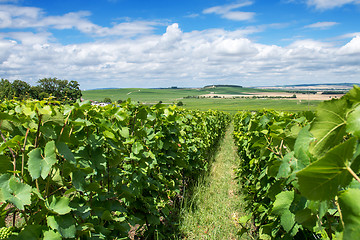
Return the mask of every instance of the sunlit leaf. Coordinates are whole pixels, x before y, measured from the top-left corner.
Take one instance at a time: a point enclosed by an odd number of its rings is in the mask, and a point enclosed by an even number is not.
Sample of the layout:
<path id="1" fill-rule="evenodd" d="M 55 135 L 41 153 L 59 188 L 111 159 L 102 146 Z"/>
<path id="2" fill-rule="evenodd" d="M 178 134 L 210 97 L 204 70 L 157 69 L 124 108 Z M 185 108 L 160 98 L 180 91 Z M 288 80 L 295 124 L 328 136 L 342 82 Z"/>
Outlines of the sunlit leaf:
<path id="1" fill-rule="evenodd" d="M 315 120 L 311 126 L 310 131 L 316 140 L 312 146 L 310 151 L 317 156 L 322 156 L 326 151 L 340 143 L 343 139 L 345 133 L 346 121 L 346 115 L 347 103 L 345 99 L 332 99 L 334 100 L 322 102 L 318 107 Z"/>
<path id="2" fill-rule="evenodd" d="M 28 166 L 29 172 L 33 180 L 34 180 L 40 177 L 40 176 L 44 179 L 47 177 L 51 169 L 51 168 L 56 162 L 57 161 L 55 151 L 55 143 L 56 142 L 52 141 L 46 144 L 44 152 L 45 154 L 44 158 L 42 155 L 41 149 L 37 148 L 28 153 L 29 158 L 28 162 Z"/>
<path id="3" fill-rule="evenodd" d="M 301 193 L 309 199 L 314 200 L 328 200 L 332 198 L 337 194 L 339 187 L 348 185 L 353 178 L 347 169 L 351 164 L 350 160 L 351 160 L 353 156 L 356 139 L 353 138 L 333 148 L 321 158 L 304 169 L 297 173 Z"/>
<path id="4" fill-rule="evenodd" d="M 344 224 L 344 229 L 343 238 L 344 240 L 351 239 L 360 239 L 360 200 L 359 202 L 360 196 L 360 189 L 348 189 L 340 194 L 338 199 L 341 211 Z"/>

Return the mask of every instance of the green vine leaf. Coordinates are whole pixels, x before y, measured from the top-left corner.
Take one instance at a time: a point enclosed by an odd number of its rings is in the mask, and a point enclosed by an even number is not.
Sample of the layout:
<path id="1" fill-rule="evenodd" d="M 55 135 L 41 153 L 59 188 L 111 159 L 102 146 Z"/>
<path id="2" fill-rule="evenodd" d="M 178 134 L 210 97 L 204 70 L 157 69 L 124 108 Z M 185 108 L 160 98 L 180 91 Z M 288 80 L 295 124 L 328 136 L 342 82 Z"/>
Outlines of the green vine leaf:
<path id="1" fill-rule="evenodd" d="M 306 166 L 310 164 L 311 160 L 311 154 L 309 150 L 309 146 L 315 139 L 308 129 L 310 129 L 310 125 L 308 125 L 301 129 L 297 137 L 295 142 L 294 149 L 295 156 L 299 161 L 299 168 L 296 170 L 300 170 L 302 169 Z"/>
<path id="2" fill-rule="evenodd" d="M 335 197 L 340 187 L 345 187 L 352 181 L 352 177 L 347 168 L 350 167 L 356 141 L 356 138 L 352 138 L 347 141 L 333 148 L 321 158 L 299 172 L 297 174 L 300 192 L 306 197 L 311 200 L 329 200 Z M 351 163 L 358 168 L 358 157 Z M 352 169 L 355 171 L 358 169 Z"/>
<path id="3" fill-rule="evenodd" d="M 282 225 L 285 231 L 289 232 L 293 227 L 295 223 L 295 215 L 290 211 L 290 207 L 294 199 L 294 191 L 286 191 L 279 193 L 276 197 L 276 199 L 273 205 L 272 213 L 276 215 L 280 216 L 281 225 Z"/>
<path id="4" fill-rule="evenodd" d="M 50 171 L 52 166 L 57 162 L 55 150 L 56 149 L 54 141 L 51 141 L 46 144 L 44 152 L 45 152 L 45 157 L 42 156 L 41 148 L 37 148 L 28 153 L 29 160 L 28 161 L 28 169 L 31 176 L 33 180 L 37 179 L 41 176 L 44 180 L 47 177 Z"/>
<path id="5" fill-rule="evenodd" d="M 8 175 L 10 174 L 0 175 L 0 202 L 8 201 L 9 202 L 13 203 L 18 209 L 23 210 L 25 205 L 30 205 L 31 203 L 31 194 L 32 190 L 31 186 L 28 185 L 24 183 L 21 183 L 20 180 L 13 176 Z"/>
<path id="6" fill-rule="evenodd" d="M 311 126 L 310 131 L 315 138 L 316 138 L 316 142 L 311 146 L 310 152 L 319 157 L 320 157 L 330 149 L 343 141 L 343 137 L 345 133 L 346 121 L 346 115 L 347 103 L 345 99 L 333 99 L 335 100 L 322 102 L 318 107 L 315 120 Z"/>
<path id="7" fill-rule="evenodd" d="M 62 238 L 60 233 L 59 232 L 55 232 L 55 231 L 50 230 L 45 232 L 44 233 L 44 239 L 49 240 L 61 240 Z"/>
<path id="8" fill-rule="evenodd" d="M 338 200 L 340 207 L 341 210 L 344 227 L 343 239 L 345 240 L 350 239 L 360 239 L 360 200 L 359 202 L 360 196 L 360 189 L 349 189 L 345 191 L 344 191 L 339 195 Z"/>
<path id="9" fill-rule="evenodd" d="M 68 213 L 72 210 L 69 206 L 70 199 L 66 197 L 58 197 L 52 196 L 52 199 L 50 205 L 47 204 L 47 208 L 52 211 L 57 213 L 60 215 L 64 215 Z"/>
<path id="10" fill-rule="evenodd" d="M 76 233 L 76 229 L 75 222 L 74 218 L 72 216 L 68 214 L 69 215 L 57 216 L 48 216 L 47 219 L 47 224 L 51 229 L 56 230 L 60 233 L 63 238 L 74 238 Z"/>
<path id="11" fill-rule="evenodd" d="M 352 113 L 350 113 L 348 117 L 346 129 L 348 133 L 354 134 L 355 136 L 360 137 L 360 106 L 357 106 Z"/>

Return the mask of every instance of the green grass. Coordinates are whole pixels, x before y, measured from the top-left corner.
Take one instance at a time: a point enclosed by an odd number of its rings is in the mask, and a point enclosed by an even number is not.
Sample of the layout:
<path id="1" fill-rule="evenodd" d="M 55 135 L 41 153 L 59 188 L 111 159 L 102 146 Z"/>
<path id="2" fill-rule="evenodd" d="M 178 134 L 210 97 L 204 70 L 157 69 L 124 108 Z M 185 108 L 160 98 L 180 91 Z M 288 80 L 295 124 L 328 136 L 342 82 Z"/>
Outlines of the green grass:
<path id="1" fill-rule="evenodd" d="M 189 96 L 197 96 L 213 92 L 219 94 L 245 94 L 251 92 L 261 92 L 266 91 L 261 89 L 225 87 L 216 87 L 218 88 L 195 89 L 150 89 L 138 88 L 116 89 L 93 90 L 83 91 L 83 98 L 86 100 L 102 101 L 105 97 L 109 97 L 113 101 L 122 100 L 126 100 L 129 98 L 133 101 L 137 101 L 146 104 L 155 104 L 161 101 L 165 104 L 175 104 L 181 100 L 184 104 L 184 108 L 190 109 L 205 110 L 211 109 L 224 111 L 232 113 L 243 110 L 257 110 L 266 108 L 270 109 L 286 111 L 295 111 L 314 110 L 320 101 L 304 101 L 300 102 L 296 100 L 280 99 L 246 99 L 240 98 L 230 99 L 208 98 L 185 98 Z"/>
<path id="2" fill-rule="evenodd" d="M 238 239 L 237 232 L 241 229 L 237 222 L 238 218 L 242 215 L 241 209 L 243 209 L 241 198 L 238 194 L 238 188 L 233 171 L 239 159 L 236 153 L 236 149 L 232 135 L 233 128 L 231 126 L 227 131 L 223 140 L 221 141 L 219 149 L 211 166 L 211 170 L 208 175 L 203 178 L 194 189 L 191 199 L 187 198 L 181 213 L 180 231 L 184 239 L 212 239 L 216 240 L 221 239 L 225 240 L 230 239 Z"/>
<path id="3" fill-rule="evenodd" d="M 91 90 L 83 91 L 83 98 L 87 100 L 102 101 L 105 97 L 109 97 L 114 101 L 120 100 L 118 99 L 125 100 L 130 98 L 134 101 L 147 102 L 156 102 L 160 101 L 167 102 L 172 102 L 177 101 L 181 98 L 189 96 L 197 96 L 205 94 L 213 93 L 222 94 L 245 94 L 251 92 L 263 92 L 263 90 L 255 89 L 244 88 L 224 87 L 220 87 L 216 88 L 184 89 L 155 89 L 135 88 L 113 89 L 107 89 Z"/>
<path id="4" fill-rule="evenodd" d="M 211 109 L 215 110 L 219 110 L 231 113 L 236 113 L 236 112 L 245 110 L 254 111 L 264 109 L 271 109 L 281 111 L 305 111 L 309 110 L 311 111 L 315 110 L 317 106 L 321 101 L 304 101 L 300 102 L 296 100 L 278 99 L 221 99 L 204 98 L 202 99 L 185 99 L 181 101 L 184 103 L 184 108 L 189 109 L 195 109 L 205 111 Z"/>
<path id="5" fill-rule="evenodd" d="M 134 101 L 138 101 L 144 103 L 156 103 L 160 101 L 168 103 L 172 103 L 178 101 L 178 99 L 189 96 L 196 96 L 209 93 L 210 91 L 191 89 L 155 89 L 133 88 L 128 88 L 124 89 L 115 89 L 95 90 L 91 90 L 83 91 L 83 98 L 86 100 L 102 101 L 106 97 L 110 97 L 113 101 L 122 100 L 126 100 L 129 98 Z"/>

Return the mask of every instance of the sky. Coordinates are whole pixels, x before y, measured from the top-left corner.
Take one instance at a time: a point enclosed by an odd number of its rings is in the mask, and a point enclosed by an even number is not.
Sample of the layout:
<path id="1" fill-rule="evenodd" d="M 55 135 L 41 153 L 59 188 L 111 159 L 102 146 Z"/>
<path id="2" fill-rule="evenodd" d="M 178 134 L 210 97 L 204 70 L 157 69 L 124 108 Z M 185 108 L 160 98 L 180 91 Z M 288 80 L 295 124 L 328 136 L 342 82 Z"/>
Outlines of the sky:
<path id="1" fill-rule="evenodd" d="M 18 79 L 35 86 L 38 80 L 47 77 L 79 81 L 81 89 L 142 87 L 146 88 L 169 87 L 200 87 L 212 84 L 233 84 L 245 86 L 263 86 L 330 83 L 360 83 L 360 0 L 162 0 L 0 0 L 0 77 L 12 81 Z"/>

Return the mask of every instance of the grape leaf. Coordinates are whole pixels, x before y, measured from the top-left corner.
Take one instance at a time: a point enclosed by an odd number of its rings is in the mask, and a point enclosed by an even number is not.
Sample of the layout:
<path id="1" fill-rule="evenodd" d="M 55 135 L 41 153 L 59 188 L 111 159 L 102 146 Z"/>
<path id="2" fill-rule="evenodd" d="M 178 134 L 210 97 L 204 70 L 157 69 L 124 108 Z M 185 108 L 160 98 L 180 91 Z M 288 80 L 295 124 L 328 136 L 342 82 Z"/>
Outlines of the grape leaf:
<path id="1" fill-rule="evenodd" d="M 325 152 L 338 144 L 342 141 L 345 134 L 345 130 L 346 122 L 345 117 L 346 115 L 347 103 L 345 99 L 334 99 L 334 100 L 322 102 L 318 107 L 315 120 L 311 126 L 310 131 L 315 138 L 316 138 L 316 142 L 311 146 L 310 152 L 319 157 L 321 157 Z"/>
<path id="2" fill-rule="evenodd" d="M 273 205 L 272 213 L 276 215 L 280 216 L 281 225 L 282 225 L 285 231 L 289 232 L 293 227 L 295 223 L 295 215 L 290 211 L 290 207 L 294 199 L 294 191 L 286 191 L 279 193 L 276 197 L 276 199 Z"/>
<path id="3" fill-rule="evenodd" d="M 353 134 L 358 137 L 360 137 L 360 106 L 359 106 L 355 108 L 353 112 L 349 114 L 347 121 L 348 121 L 346 127 L 347 132 Z"/>
<path id="4" fill-rule="evenodd" d="M 44 233 L 44 239 L 51 240 L 61 240 L 62 238 L 60 233 L 50 230 L 45 232 Z"/>
<path id="5" fill-rule="evenodd" d="M 321 158 L 299 172 L 297 174 L 300 192 L 306 197 L 311 200 L 330 200 L 337 194 L 339 187 L 348 185 L 352 181 L 352 176 L 347 169 L 350 165 L 350 161 L 353 156 L 356 139 L 352 138 L 347 141 L 333 148 Z"/>
<path id="6" fill-rule="evenodd" d="M 31 203 L 31 194 L 32 190 L 31 186 L 28 185 L 24 183 L 21 183 L 20 180 L 15 177 L 8 174 L 5 174 L 0 176 L 0 201 L 7 201 L 13 203 L 18 209 L 23 210 L 25 205 L 30 205 Z"/>
<path id="7" fill-rule="evenodd" d="M 70 199 L 66 197 L 60 197 L 56 198 L 55 196 L 52 196 L 52 200 L 50 204 L 51 205 L 47 205 L 48 209 L 61 215 L 63 215 L 68 213 L 72 210 L 71 209 L 69 206 Z"/>
<path id="8" fill-rule="evenodd" d="M 55 150 L 55 142 L 51 141 L 46 144 L 44 152 L 45 152 L 45 157 L 42 156 L 40 148 L 37 148 L 28 153 L 29 158 L 28 163 L 28 169 L 31 176 L 33 180 L 34 180 L 40 177 L 40 176 L 44 179 L 47 177 L 50 171 L 52 166 L 57 162 Z"/>
<path id="9" fill-rule="evenodd" d="M 339 199 L 338 200 L 342 214 L 343 218 L 344 226 L 343 239 L 360 239 L 360 201 L 359 203 L 360 195 L 360 189 L 349 189 L 345 191 L 344 191 L 339 195 Z"/>
<path id="10" fill-rule="evenodd" d="M 58 142 L 57 144 L 56 142 L 56 146 L 60 155 L 66 159 L 68 161 L 74 164 L 76 164 L 76 161 L 74 156 L 72 152 L 69 148 L 66 143 L 62 142 Z"/>
<path id="11" fill-rule="evenodd" d="M 67 214 L 69 215 L 55 216 L 48 216 L 47 219 L 47 224 L 51 229 L 56 230 L 61 234 L 63 238 L 73 238 L 75 237 L 76 229 L 75 222 L 74 218 L 71 215 Z"/>
<path id="12" fill-rule="evenodd" d="M 296 170 L 300 170 L 302 169 L 309 164 L 310 164 L 311 159 L 311 155 L 309 151 L 309 144 L 315 140 L 311 133 L 309 132 L 310 126 L 311 125 L 307 125 L 301 130 L 300 131 L 297 137 L 295 142 L 294 149 L 295 156 L 298 160 L 299 164 L 299 168 Z"/>

